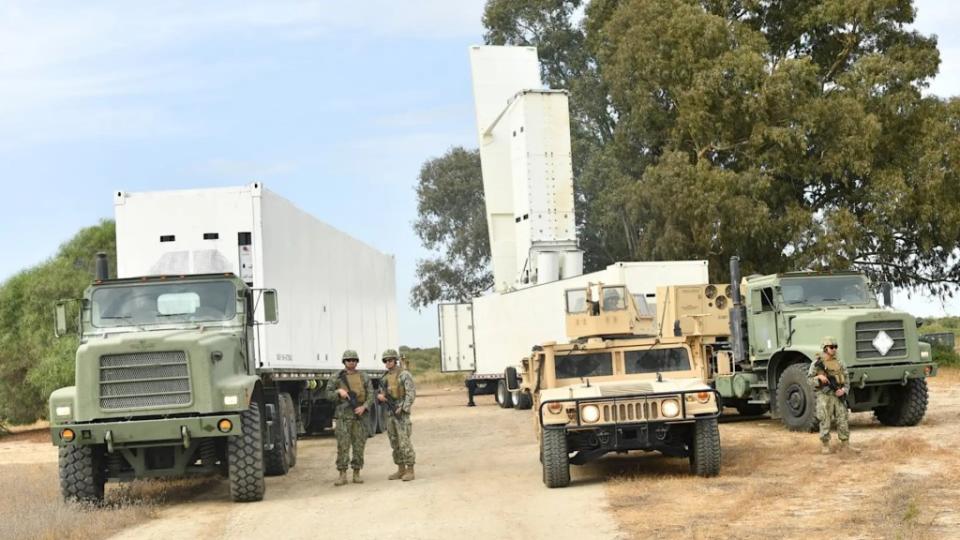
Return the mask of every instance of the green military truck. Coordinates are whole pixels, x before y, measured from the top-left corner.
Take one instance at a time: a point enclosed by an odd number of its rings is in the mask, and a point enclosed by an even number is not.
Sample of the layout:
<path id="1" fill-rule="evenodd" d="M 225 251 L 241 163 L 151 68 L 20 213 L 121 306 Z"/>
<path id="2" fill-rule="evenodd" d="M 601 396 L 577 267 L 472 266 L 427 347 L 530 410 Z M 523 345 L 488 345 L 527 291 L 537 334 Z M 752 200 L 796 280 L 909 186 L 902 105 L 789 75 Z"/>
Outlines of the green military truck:
<path id="1" fill-rule="evenodd" d="M 930 344 L 919 341 L 917 320 L 909 314 L 879 305 L 866 277 L 857 272 L 797 272 L 741 278 L 738 257 L 731 258 L 729 353 L 721 351 L 715 357 L 715 385 L 727 405 L 735 406 L 743 414 L 759 414 L 769 410 L 773 418 L 780 418 L 787 428 L 794 431 L 814 430 L 817 424 L 814 393 L 807 380 L 807 370 L 817 353 L 823 336 L 836 337 L 839 345 L 839 357 L 849 369 L 852 390 L 847 403 L 853 412 L 871 411 L 882 424 L 893 426 L 913 426 L 921 421 L 926 411 L 928 395 L 926 378 L 937 374 L 937 366 L 932 360 Z"/>

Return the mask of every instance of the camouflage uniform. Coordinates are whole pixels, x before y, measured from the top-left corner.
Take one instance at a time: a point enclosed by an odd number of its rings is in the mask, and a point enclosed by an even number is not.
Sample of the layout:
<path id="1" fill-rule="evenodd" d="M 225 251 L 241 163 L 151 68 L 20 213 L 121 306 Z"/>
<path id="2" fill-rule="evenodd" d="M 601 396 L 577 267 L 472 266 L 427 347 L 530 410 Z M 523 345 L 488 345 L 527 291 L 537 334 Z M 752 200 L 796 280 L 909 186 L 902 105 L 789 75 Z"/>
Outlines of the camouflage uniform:
<path id="1" fill-rule="evenodd" d="M 848 442 L 850 434 L 848 420 L 848 408 L 843 398 L 837 397 L 827 384 L 821 384 L 817 376 L 823 374 L 834 376 L 838 384 L 845 390 L 844 397 L 848 396 L 850 391 L 849 374 L 847 368 L 838 358 L 831 359 L 821 353 L 817 353 L 815 361 L 810 365 L 808 372 L 808 380 L 815 390 L 817 397 L 816 414 L 820 422 L 819 433 L 821 441 L 826 448 L 829 444 L 831 424 L 836 423 L 838 437 L 842 445 Z M 824 338 L 825 342 L 831 341 L 835 344 L 832 338 Z"/>
<path id="2" fill-rule="evenodd" d="M 364 451 L 368 433 L 365 418 L 373 404 L 374 394 L 371 381 L 365 373 L 357 371 L 352 378 L 355 380 L 350 382 L 350 389 L 357 394 L 357 402 L 367 409 L 363 416 L 357 416 L 353 411 L 348 399 L 341 398 L 338 393 L 338 389 L 348 390 L 343 380 L 348 377 L 347 370 L 343 370 L 328 382 L 327 399 L 338 403 L 333 414 L 336 421 L 335 432 L 337 443 L 337 454 L 336 467 L 342 474 L 349 466 L 355 471 L 362 469 L 364 464 Z M 353 455 L 351 460 L 350 452 L 351 446 L 353 450 Z M 360 383 L 359 387 L 354 384 L 358 379 Z"/>
<path id="3" fill-rule="evenodd" d="M 412 424 L 410 416 L 412 405 L 417 395 L 413 378 L 410 372 L 395 363 L 387 372 L 381 380 L 381 391 L 387 393 L 395 404 L 396 408 L 387 407 L 386 427 L 393 453 L 394 464 L 398 465 L 398 471 L 390 479 L 412 480 L 415 461 L 415 452 L 411 441 L 412 429 Z M 396 351 L 389 349 L 382 354 L 385 361 L 391 358 L 397 359 Z"/>

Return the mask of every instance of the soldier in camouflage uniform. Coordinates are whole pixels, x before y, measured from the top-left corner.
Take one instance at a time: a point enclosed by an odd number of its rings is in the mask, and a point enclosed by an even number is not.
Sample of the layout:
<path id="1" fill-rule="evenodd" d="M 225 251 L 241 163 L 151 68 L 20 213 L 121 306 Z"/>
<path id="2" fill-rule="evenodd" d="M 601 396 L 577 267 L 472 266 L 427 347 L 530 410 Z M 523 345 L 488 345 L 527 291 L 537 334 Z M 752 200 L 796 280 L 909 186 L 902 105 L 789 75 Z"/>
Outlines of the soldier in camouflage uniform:
<path id="1" fill-rule="evenodd" d="M 398 365 L 399 356 L 396 350 L 389 349 L 384 352 L 382 356 L 387 372 L 381 380 L 380 393 L 377 397 L 380 402 L 391 402 L 395 407 L 387 406 L 387 432 L 393 452 L 393 460 L 398 467 L 397 471 L 388 477 L 389 480 L 401 479 L 405 481 L 411 481 L 415 478 L 414 474 L 415 454 L 411 441 L 412 425 L 410 417 L 411 408 L 416 396 L 416 392 L 412 374 Z"/>
<path id="2" fill-rule="evenodd" d="M 824 337 L 821 342 L 821 353 L 817 354 L 808 371 L 808 379 L 817 394 L 816 413 L 820 423 L 819 432 L 822 445 L 821 453 L 830 454 L 830 436 L 831 424 L 836 423 L 841 450 L 860 451 L 849 446 L 848 408 L 845 399 L 850 390 L 849 375 L 846 367 L 837 357 L 836 353 L 838 348 L 837 341 L 831 337 Z M 834 381 L 831 389 L 831 377 Z"/>
<path id="3" fill-rule="evenodd" d="M 356 370 L 359 360 L 356 351 L 346 350 L 341 357 L 346 369 L 341 371 L 328 383 L 327 398 L 337 403 L 334 414 L 336 420 L 335 433 L 337 441 L 337 456 L 336 465 L 339 472 L 339 478 L 333 485 L 340 486 L 347 484 L 346 471 L 349 464 L 353 470 L 353 483 L 364 483 L 359 475 L 364 463 L 364 452 L 366 441 L 368 436 L 365 415 L 373 404 L 374 394 L 371 382 L 367 375 Z M 355 393 L 355 406 L 350 403 L 350 392 Z M 352 460 L 350 454 L 351 446 L 353 451 Z"/>

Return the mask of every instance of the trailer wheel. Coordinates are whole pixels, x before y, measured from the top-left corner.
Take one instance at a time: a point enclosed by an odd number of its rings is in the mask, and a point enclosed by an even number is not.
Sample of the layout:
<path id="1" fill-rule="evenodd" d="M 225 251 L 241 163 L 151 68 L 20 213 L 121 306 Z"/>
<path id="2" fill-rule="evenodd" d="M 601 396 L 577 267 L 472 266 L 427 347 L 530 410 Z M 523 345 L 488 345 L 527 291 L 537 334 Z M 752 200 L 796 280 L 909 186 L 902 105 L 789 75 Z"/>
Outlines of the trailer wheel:
<path id="1" fill-rule="evenodd" d="M 533 401 L 530 393 L 521 390 L 513 394 L 514 408 L 524 410 L 531 409 Z"/>
<path id="2" fill-rule="evenodd" d="M 815 432 L 818 427 L 818 421 L 816 415 L 816 398 L 813 389 L 807 379 L 807 363 L 797 363 L 787 367 L 780 376 L 776 392 L 776 401 L 777 411 L 788 430 L 802 432 Z"/>
<path id="3" fill-rule="evenodd" d="M 925 414 L 928 402 L 928 391 L 926 379 L 909 379 L 905 386 L 890 387 L 891 398 L 889 404 L 874 409 L 874 415 L 882 424 L 890 426 L 915 426 L 921 421 Z"/>
<path id="4" fill-rule="evenodd" d="M 293 400 L 289 393 L 282 393 L 279 395 L 280 407 L 282 416 L 286 417 L 290 443 L 289 448 L 289 467 L 292 468 L 296 465 L 298 452 L 298 427 L 296 415 L 296 411 L 294 405 Z"/>
<path id="5" fill-rule="evenodd" d="M 65 501 L 98 504 L 102 502 L 104 494 L 104 487 L 106 480 L 102 465 L 102 458 L 103 448 L 92 445 L 75 446 L 71 445 L 59 447 L 59 477 L 62 496 Z"/>
<path id="6" fill-rule="evenodd" d="M 704 477 L 710 477 L 719 475 L 721 464 L 721 445 L 717 419 L 711 419 L 697 420 L 694 425 L 692 440 L 692 446 L 689 458 L 691 473 Z"/>
<path id="7" fill-rule="evenodd" d="M 511 408 L 514 406 L 511 392 L 508 391 L 505 381 L 501 380 L 498 382 L 495 397 L 497 402 L 501 408 Z"/>
<path id="8" fill-rule="evenodd" d="M 542 455 L 543 479 L 546 486 L 550 488 L 565 487 L 570 484 L 569 457 L 566 438 L 566 430 L 562 428 L 543 428 L 542 433 Z"/>
<path id="9" fill-rule="evenodd" d="M 256 401 L 251 401 L 248 409 L 241 414 L 241 435 L 228 438 L 227 444 L 228 466 L 231 497 L 234 502 L 252 502 L 262 500 L 265 492 L 264 469 L 263 432 L 262 414 L 259 405 Z"/>

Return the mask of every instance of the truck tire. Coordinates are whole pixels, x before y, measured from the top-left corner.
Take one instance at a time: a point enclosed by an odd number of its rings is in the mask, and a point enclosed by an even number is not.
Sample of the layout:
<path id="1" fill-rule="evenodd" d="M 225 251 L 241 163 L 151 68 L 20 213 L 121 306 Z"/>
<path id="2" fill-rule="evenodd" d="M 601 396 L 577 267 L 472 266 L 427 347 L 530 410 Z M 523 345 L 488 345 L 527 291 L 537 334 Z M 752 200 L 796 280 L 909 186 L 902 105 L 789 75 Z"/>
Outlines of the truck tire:
<path id="1" fill-rule="evenodd" d="M 102 448 L 94 445 L 72 446 L 59 447 L 59 476 L 62 495 L 65 501 L 95 504 L 101 504 L 104 494 L 104 487 L 106 480 L 102 465 Z"/>
<path id="2" fill-rule="evenodd" d="M 288 420 L 285 414 L 283 414 L 283 405 L 278 396 L 278 406 L 275 420 L 270 433 L 273 445 L 272 449 L 264 451 L 265 473 L 268 476 L 281 476 L 288 473 L 290 466 L 290 447 L 293 443 L 290 439 L 290 429 Z"/>
<path id="3" fill-rule="evenodd" d="M 280 404 L 281 414 L 287 418 L 287 424 L 290 435 L 290 439 L 291 443 L 289 447 L 289 467 L 292 468 L 296 465 L 298 451 L 297 447 L 298 443 L 298 433 L 296 411 L 292 397 L 289 393 L 280 393 Z"/>
<path id="4" fill-rule="evenodd" d="M 566 487 L 570 484 L 569 455 L 567 448 L 566 430 L 562 428 L 544 428 L 542 432 L 542 454 L 541 458 L 543 470 L 543 481 L 548 488 Z"/>
<path id="5" fill-rule="evenodd" d="M 721 464 L 721 445 L 717 419 L 711 419 L 697 420 L 694 425 L 692 440 L 692 446 L 689 458 L 691 472 L 702 477 L 710 477 L 719 475 Z"/>
<path id="6" fill-rule="evenodd" d="M 925 414 L 928 402 L 928 389 L 926 379 L 909 379 L 905 386 L 897 386 L 890 389 L 890 403 L 885 406 L 877 407 L 874 411 L 874 416 L 883 424 L 889 426 L 915 426 L 921 421 Z"/>
<path id="7" fill-rule="evenodd" d="M 495 397 L 496 401 L 501 408 L 511 408 L 514 406 L 511 392 L 508 391 L 504 380 L 498 381 Z"/>
<path id="8" fill-rule="evenodd" d="M 228 472 L 231 497 L 234 502 L 252 502 L 262 500 L 265 492 L 264 469 L 263 431 L 262 414 L 257 401 L 251 401 L 248 409 L 241 414 L 241 435 L 227 438 Z"/>
<path id="9" fill-rule="evenodd" d="M 532 396 L 527 392 L 521 390 L 517 392 L 513 395 L 514 403 L 514 407 L 517 409 L 526 410 L 532 408 L 532 402 L 533 404 Z"/>
<path id="10" fill-rule="evenodd" d="M 776 391 L 776 411 L 781 417 L 782 421 L 788 430 L 800 432 L 815 432 L 818 427 L 818 420 L 816 416 L 816 397 L 807 377 L 808 364 L 798 363 L 787 367 L 780 376 Z"/>

